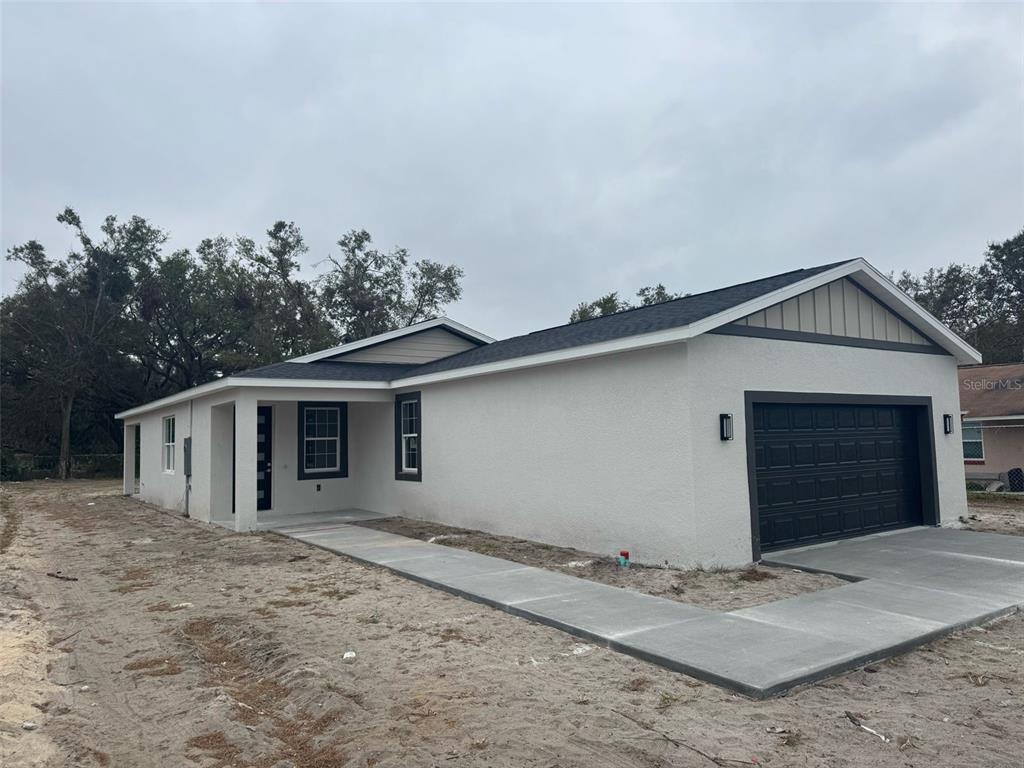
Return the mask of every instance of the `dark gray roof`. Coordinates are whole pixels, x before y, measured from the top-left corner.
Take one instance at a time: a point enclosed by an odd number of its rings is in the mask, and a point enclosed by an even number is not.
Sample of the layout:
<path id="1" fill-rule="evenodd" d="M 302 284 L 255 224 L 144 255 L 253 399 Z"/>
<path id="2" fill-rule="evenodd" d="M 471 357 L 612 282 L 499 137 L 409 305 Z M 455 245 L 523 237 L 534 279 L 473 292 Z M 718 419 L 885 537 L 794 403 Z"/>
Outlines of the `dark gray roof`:
<path id="1" fill-rule="evenodd" d="M 332 361 L 318 361 L 306 363 L 286 362 L 277 363 L 230 375 L 234 378 L 261 378 L 334 381 L 387 381 L 407 375 L 417 365 L 382 363 L 363 363 Z"/>
<path id="2" fill-rule="evenodd" d="M 388 381 L 512 359 L 685 326 L 833 268 L 846 261 L 811 267 L 649 306 L 641 307 L 594 319 L 550 328 L 484 345 L 425 364 L 360 363 L 326 360 L 307 363 L 282 362 L 231 375 L 237 377 L 339 381 Z"/>
<path id="3" fill-rule="evenodd" d="M 658 331 L 687 325 L 833 268 L 846 261 L 811 267 L 649 306 L 641 307 L 598 318 L 551 328 L 499 341 L 418 366 L 407 375 L 416 376 L 506 360 Z"/>

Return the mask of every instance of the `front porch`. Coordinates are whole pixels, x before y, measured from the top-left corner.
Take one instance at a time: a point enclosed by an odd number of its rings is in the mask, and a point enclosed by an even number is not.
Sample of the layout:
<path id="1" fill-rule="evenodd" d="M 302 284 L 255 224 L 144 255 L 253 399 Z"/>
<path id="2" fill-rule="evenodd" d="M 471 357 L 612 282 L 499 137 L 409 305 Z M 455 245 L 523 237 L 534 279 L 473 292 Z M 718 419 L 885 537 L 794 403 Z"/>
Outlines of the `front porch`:
<path id="1" fill-rule="evenodd" d="M 388 515 L 359 509 L 347 509 L 342 510 L 319 512 L 304 512 L 279 514 L 272 512 L 262 512 L 258 514 L 257 531 L 275 531 L 287 535 L 308 529 L 323 530 L 333 529 L 341 525 L 347 525 L 352 523 L 388 517 Z"/>
<path id="2" fill-rule="evenodd" d="M 355 519 L 378 515 L 368 510 L 369 490 L 394 477 L 394 395 L 369 381 L 365 387 L 302 386 L 303 382 L 295 386 L 246 387 L 225 393 L 220 397 L 194 401 L 188 430 L 180 427 L 180 433 L 191 437 L 191 452 L 191 475 L 185 477 L 191 516 L 239 531 L 265 530 L 293 522 L 298 524 L 344 516 Z"/>

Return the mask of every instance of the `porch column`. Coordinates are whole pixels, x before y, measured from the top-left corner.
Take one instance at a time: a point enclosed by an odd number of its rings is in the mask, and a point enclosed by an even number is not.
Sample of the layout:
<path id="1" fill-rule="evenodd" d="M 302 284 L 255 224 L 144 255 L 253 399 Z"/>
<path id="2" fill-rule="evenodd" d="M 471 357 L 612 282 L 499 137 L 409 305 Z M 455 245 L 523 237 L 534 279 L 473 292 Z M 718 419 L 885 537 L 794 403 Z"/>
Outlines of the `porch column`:
<path id="1" fill-rule="evenodd" d="M 135 424 L 129 424 L 125 423 L 123 427 L 124 432 L 123 451 L 123 495 L 128 496 L 133 495 L 135 491 L 135 448 L 136 436 L 138 428 Z"/>
<path id="2" fill-rule="evenodd" d="M 256 469 L 257 441 L 257 401 L 256 396 L 243 391 L 235 402 L 235 529 L 240 532 L 255 530 L 257 522 Z"/>

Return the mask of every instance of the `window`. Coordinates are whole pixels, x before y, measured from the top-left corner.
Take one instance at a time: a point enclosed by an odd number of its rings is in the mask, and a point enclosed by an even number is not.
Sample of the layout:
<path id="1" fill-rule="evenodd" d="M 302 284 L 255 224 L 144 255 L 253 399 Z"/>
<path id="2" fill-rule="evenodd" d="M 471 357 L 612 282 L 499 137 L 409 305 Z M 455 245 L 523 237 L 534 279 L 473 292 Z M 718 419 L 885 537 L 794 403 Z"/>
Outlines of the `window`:
<path id="1" fill-rule="evenodd" d="M 983 428 L 980 422 L 972 422 L 966 421 L 962 423 L 961 433 L 962 431 L 963 454 L 964 460 L 984 460 Z"/>
<path id="2" fill-rule="evenodd" d="M 173 472 L 175 468 L 175 416 L 164 417 L 162 422 L 163 446 L 163 472 Z"/>
<path id="3" fill-rule="evenodd" d="M 419 392 L 397 395 L 395 402 L 395 423 L 396 479 L 421 481 L 422 467 L 421 412 L 421 401 Z"/>
<path id="4" fill-rule="evenodd" d="M 298 403 L 298 480 L 347 477 L 347 403 L 306 403 Z"/>

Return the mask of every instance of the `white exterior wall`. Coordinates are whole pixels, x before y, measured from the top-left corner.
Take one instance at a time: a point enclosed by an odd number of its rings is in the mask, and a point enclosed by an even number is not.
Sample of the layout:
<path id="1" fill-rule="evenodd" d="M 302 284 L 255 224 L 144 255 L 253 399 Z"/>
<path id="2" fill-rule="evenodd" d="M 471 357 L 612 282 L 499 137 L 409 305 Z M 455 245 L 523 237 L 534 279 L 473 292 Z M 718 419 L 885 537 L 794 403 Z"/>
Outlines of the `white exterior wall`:
<path id="1" fill-rule="evenodd" d="M 349 427 L 366 450 L 352 452 L 352 475 L 359 478 L 357 506 L 384 513 L 406 515 L 609 554 L 628 548 L 634 558 L 649 562 L 682 561 L 695 545 L 690 509 L 690 410 L 686 406 L 686 349 L 683 344 L 422 387 L 423 482 L 394 480 L 394 405 L 356 411 Z"/>
<path id="2" fill-rule="evenodd" d="M 744 394 L 745 390 L 851 394 L 925 396 L 932 398 L 940 522 L 954 521 L 967 510 L 960 435 L 943 435 L 942 415 L 959 413 L 959 389 L 955 359 L 949 356 L 901 352 L 745 337 L 705 334 L 689 342 L 690 379 L 689 400 L 694 428 L 692 436 L 700 513 L 697 517 L 697 547 L 695 561 L 736 564 L 750 561 L 751 547 Z M 735 439 L 725 443 L 719 438 L 718 413 L 733 413 Z"/>
<path id="3" fill-rule="evenodd" d="M 184 475 L 183 440 L 189 433 L 189 406 L 187 402 L 145 414 L 127 423 L 139 423 L 141 432 L 139 498 L 149 503 L 184 513 L 186 484 Z M 175 415 L 175 468 L 173 472 L 164 472 L 162 463 L 163 449 L 163 417 Z"/>
<path id="4" fill-rule="evenodd" d="M 297 480 L 297 401 L 348 401 L 350 414 L 367 402 L 392 404 L 392 394 L 384 390 L 349 390 L 299 386 L 275 389 L 237 389 L 203 396 L 126 420 L 126 425 L 141 424 L 140 500 L 181 513 L 185 511 L 186 479 L 184 475 L 183 440 L 189 435 L 193 436 L 191 488 L 188 509 L 191 516 L 201 521 L 222 523 L 240 530 L 250 530 L 256 525 L 256 406 L 270 404 L 273 408 L 272 508 L 268 512 L 285 514 L 349 508 L 354 505 L 354 480 L 347 478 Z M 170 415 L 176 416 L 175 472 L 166 474 L 162 468 L 162 419 Z M 235 516 L 231 514 L 232 471 L 235 478 Z M 349 443 L 350 458 L 356 445 L 350 428 Z M 238 420 L 233 431 L 232 407 Z"/>
<path id="5" fill-rule="evenodd" d="M 941 520 L 950 521 L 967 512 L 959 438 L 942 434 L 942 413 L 960 413 L 955 361 L 952 357 L 721 335 L 704 335 L 686 344 L 422 387 L 423 479 L 420 483 L 394 480 L 393 408 L 381 406 L 360 411 L 349 426 L 366 450 L 352 453 L 351 475 L 358 480 L 356 506 L 384 513 L 411 516 L 609 554 L 628 548 L 635 560 L 650 563 L 742 565 L 751 560 L 751 534 L 744 407 L 746 390 L 932 397 Z M 735 441 L 720 441 L 718 414 L 734 414 Z"/>
<path id="6" fill-rule="evenodd" d="M 297 401 L 261 401 L 259 405 L 271 405 L 273 409 L 273 441 L 271 511 L 282 514 L 345 509 L 355 505 L 354 479 L 350 467 L 349 478 L 298 479 L 298 452 Z M 349 456 L 358 450 L 358 442 L 350 427 L 348 443 Z M 360 403 L 351 403 L 348 407 L 350 422 L 353 412 L 365 406 Z"/>
<path id="7" fill-rule="evenodd" d="M 744 393 L 749 390 L 821 393 L 928 396 L 932 398 L 941 521 L 953 521 L 966 512 L 960 434 L 942 435 L 942 414 L 960 414 L 956 364 L 952 357 L 711 334 L 686 343 L 422 386 L 423 481 L 399 481 L 394 478 L 394 393 L 389 391 L 297 388 L 226 393 L 197 399 L 193 411 L 193 515 L 205 521 L 224 494 L 223 474 L 231 466 L 225 412 L 211 413 L 211 406 L 235 402 L 239 414 L 236 503 L 252 508 L 233 522 L 240 531 L 255 524 L 255 408 L 258 403 L 274 404 L 273 514 L 356 507 L 426 519 L 608 554 L 627 548 L 635 560 L 649 563 L 741 565 L 751 560 Z M 344 400 L 349 402 L 349 478 L 297 481 L 296 400 Z M 142 499 L 180 511 L 184 502 L 181 444 L 188 431 L 188 403 L 142 416 Z M 172 412 L 177 416 L 176 472 L 169 476 L 161 471 L 161 418 Z M 719 440 L 718 413 L 733 413 L 736 440 Z"/>

